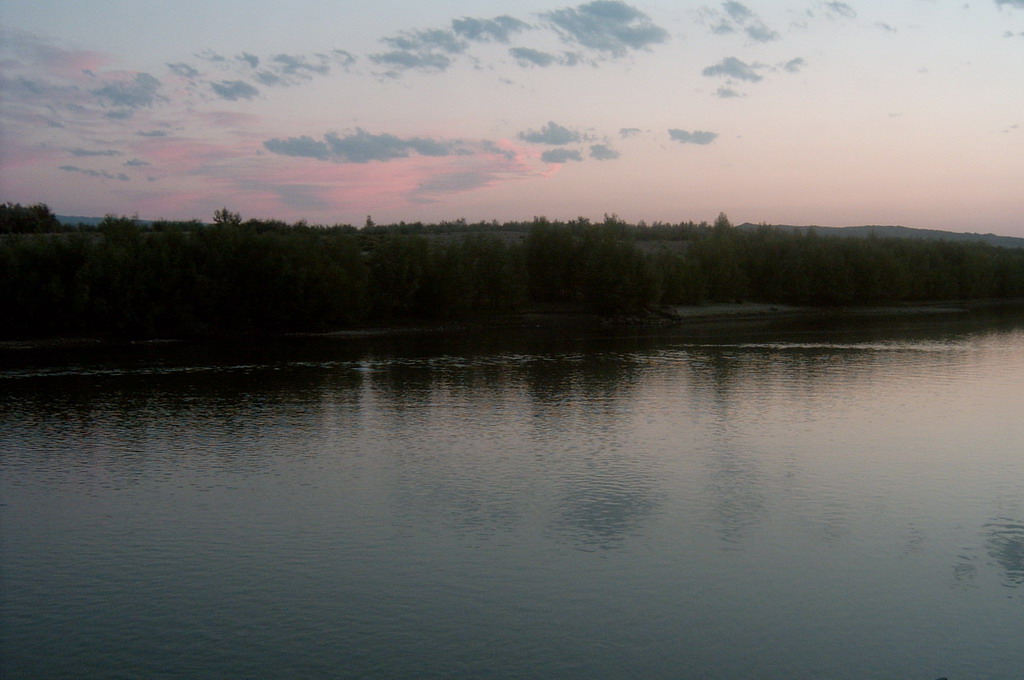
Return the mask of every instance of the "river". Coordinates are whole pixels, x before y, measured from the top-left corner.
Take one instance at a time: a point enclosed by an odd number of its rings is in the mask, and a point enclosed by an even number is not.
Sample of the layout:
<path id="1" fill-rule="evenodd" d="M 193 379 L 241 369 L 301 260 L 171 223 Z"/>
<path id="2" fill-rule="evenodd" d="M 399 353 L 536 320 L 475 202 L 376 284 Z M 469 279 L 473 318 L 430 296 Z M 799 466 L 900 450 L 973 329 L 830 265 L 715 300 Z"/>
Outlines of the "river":
<path id="1" fill-rule="evenodd" d="M 545 332 L 205 344 L 161 344 L 5 352 L 0 369 L 0 676 L 7 678 L 377 678 L 970 679 L 1022 677 L 1024 652 L 1024 319 L 971 317 L 810 322 L 716 332 L 623 329 L 603 334 Z"/>

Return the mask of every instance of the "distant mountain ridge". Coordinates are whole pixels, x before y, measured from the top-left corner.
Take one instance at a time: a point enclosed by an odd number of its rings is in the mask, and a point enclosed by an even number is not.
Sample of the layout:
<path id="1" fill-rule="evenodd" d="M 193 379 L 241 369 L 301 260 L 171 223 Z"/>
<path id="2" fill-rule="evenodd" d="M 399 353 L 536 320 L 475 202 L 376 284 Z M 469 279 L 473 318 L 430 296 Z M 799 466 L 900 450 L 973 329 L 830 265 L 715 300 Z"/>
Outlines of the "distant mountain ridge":
<path id="1" fill-rule="evenodd" d="M 901 226 L 890 226 L 874 225 L 839 227 L 779 225 L 761 225 L 750 223 L 742 223 L 735 228 L 743 230 L 755 230 L 763 226 L 777 231 L 804 233 L 811 230 L 820 235 L 843 237 L 865 238 L 873 235 L 882 238 L 897 238 L 943 240 L 963 242 L 980 242 L 996 246 L 1012 248 L 1024 248 L 1024 238 L 995 235 L 991 233 L 984 234 L 960 232 L 952 232 L 930 229 L 919 229 Z"/>

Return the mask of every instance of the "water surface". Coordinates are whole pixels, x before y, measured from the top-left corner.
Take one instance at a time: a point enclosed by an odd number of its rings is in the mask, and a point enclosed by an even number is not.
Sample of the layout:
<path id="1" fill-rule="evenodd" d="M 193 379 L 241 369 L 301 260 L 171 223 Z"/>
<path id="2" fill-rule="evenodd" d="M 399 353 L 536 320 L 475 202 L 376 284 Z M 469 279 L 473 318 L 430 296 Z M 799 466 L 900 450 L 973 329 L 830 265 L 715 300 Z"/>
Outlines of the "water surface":
<path id="1" fill-rule="evenodd" d="M 272 677 L 433 678 L 1012 678 L 1024 665 L 1024 324 L 1014 319 L 971 319 L 951 324 L 912 322 L 810 326 L 727 334 L 625 331 L 614 337 L 529 336 L 295 341 L 254 346 L 133 346 L 7 356 L 0 373 L 0 630 L 3 678 Z"/>

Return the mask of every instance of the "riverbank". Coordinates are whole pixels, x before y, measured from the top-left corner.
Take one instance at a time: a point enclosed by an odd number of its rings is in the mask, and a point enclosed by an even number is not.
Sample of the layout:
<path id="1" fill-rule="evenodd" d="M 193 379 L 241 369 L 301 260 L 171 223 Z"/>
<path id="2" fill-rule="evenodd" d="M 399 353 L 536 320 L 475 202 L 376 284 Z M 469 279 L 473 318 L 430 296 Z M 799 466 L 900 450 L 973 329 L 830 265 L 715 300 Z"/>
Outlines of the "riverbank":
<path id="1" fill-rule="evenodd" d="M 568 305 L 535 306 L 517 313 L 494 316 L 465 322 L 425 324 L 349 329 L 317 333 L 295 334 L 304 336 L 367 338 L 408 334 L 489 331 L 504 329 L 594 330 L 629 327 L 702 328 L 728 329 L 770 324 L 775 321 L 804 319 L 837 320 L 860 318 L 921 318 L 930 316 L 943 317 L 962 315 L 989 310 L 1007 309 L 1024 312 L 1024 299 L 1013 300 L 937 301 L 872 306 L 822 307 L 749 302 L 667 306 L 637 314 L 602 316 Z"/>
<path id="2" fill-rule="evenodd" d="M 918 302 L 899 304 L 836 307 L 747 302 L 668 306 L 640 315 L 600 317 L 570 310 L 565 308 L 553 310 L 536 310 L 517 315 L 524 322 L 547 319 L 552 321 L 554 317 L 573 318 L 593 318 L 605 324 L 669 325 L 723 321 L 758 320 L 794 317 L 871 317 L 963 314 L 1000 308 L 1024 310 L 1024 299 L 1003 300 L 990 299 L 984 300 Z"/>
<path id="3" fill-rule="evenodd" d="M 288 333 L 290 337 L 368 338 L 423 334 L 466 333 L 490 330 L 540 328 L 554 330 L 595 330 L 628 327 L 669 327 L 726 329 L 731 326 L 747 328 L 753 325 L 769 324 L 777 320 L 820 319 L 824 321 L 863 318 L 878 319 L 935 316 L 943 317 L 1004 309 L 1024 312 L 1024 299 L 990 300 L 939 301 L 871 306 L 823 307 L 747 302 L 668 306 L 638 314 L 611 316 L 598 315 L 570 305 L 533 306 L 520 312 L 456 322 L 425 322 L 355 328 L 320 332 Z M 52 337 L 0 341 L 0 351 L 14 351 L 39 348 L 54 349 L 117 344 L 133 345 L 202 340 L 207 338 L 133 339 L 101 337 Z"/>

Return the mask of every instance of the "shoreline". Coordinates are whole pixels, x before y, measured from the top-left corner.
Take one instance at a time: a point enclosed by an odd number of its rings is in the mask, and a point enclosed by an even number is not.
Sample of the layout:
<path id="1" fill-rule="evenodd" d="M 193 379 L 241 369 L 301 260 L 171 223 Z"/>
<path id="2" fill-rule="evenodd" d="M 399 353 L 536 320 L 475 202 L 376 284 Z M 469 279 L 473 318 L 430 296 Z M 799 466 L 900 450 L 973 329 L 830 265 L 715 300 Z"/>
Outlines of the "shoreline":
<path id="1" fill-rule="evenodd" d="M 414 323 L 344 329 L 330 331 L 269 334 L 262 337 L 323 338 L 363 339 L 404 335 L 458 333 L 503 329 L 603 329 L 633 327 L 681 328 L 708 326 L 717 328 L 765 323 L 777 320 L 808 319 L 896 318 L 934 316 L 953 316 L 985 311 L 1009 310 L 1024 312 L 1024 299 L 917 302 L 913 303 L 841 307 L 825 307 L 749 302 L 667 306 L 640 314 L 604 316 L 568 306 L 535 307 L 519 312 L 461 321 Z M 0 352 L 13 351 L 128 345 L 132 346 L 214 341 L 235 337 L 259 338 L 260 334 L 243 336 L 221 335 L 175 338 L 133 339 L 92 336 L 78 336 L 0 340 Z"/>

